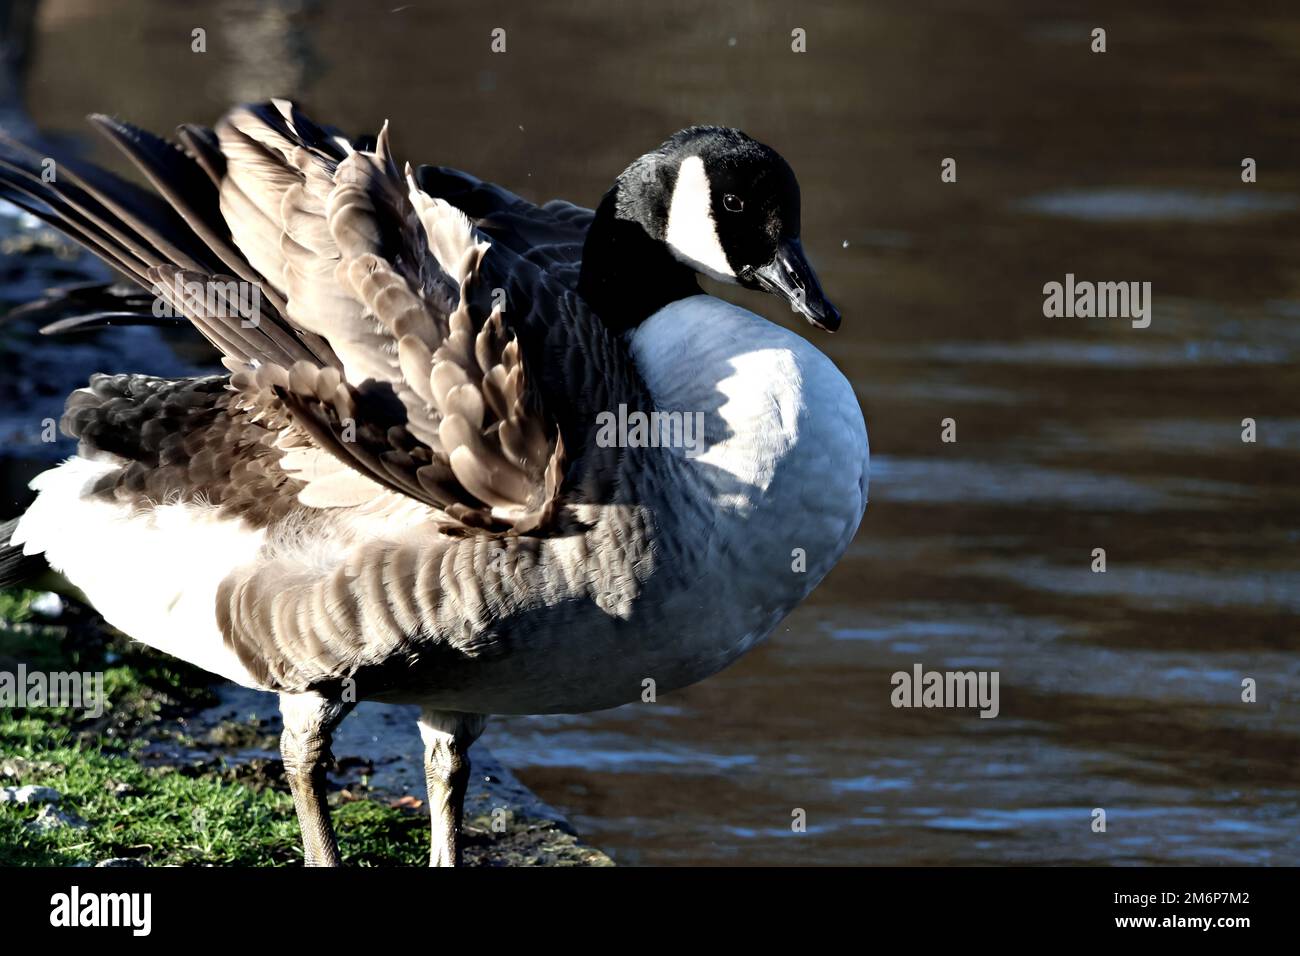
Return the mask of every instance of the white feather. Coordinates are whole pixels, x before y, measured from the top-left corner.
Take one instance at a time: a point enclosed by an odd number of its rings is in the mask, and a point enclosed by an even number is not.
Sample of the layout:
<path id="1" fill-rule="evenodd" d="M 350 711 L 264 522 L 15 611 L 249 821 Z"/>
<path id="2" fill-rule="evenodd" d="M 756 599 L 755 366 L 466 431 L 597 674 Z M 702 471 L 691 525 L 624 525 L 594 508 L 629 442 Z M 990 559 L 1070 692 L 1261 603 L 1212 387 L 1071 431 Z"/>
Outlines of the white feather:
<path id="1" fill-rule="evenodd" d="M 43 553 L 48 563 L 82 591 L 107 622 L 133 638 L 204 669 L 250 687 L 260 686 L 225 644 L 215 615 L 217 587 L 229 572 L 258 558 L 265 532 L 251 529 L 241 520 L 220 517 L 215 507 L 192 503 L 166 503 L 140 512 L 111 499 L 84 496 L 92 482 L 118 467 L 118 463 L 75 457 L 37 476 L 30 485 L 39 495 L 20 521 L 12 540 L 29 555 Z"/>
<path id="2" fill-rule="evenodd" d="M 681 163 L 670 203 L 665 240 L 677 259 L 698 271 L 724 282 L 735 282 L 735 274 L 728 261 L 719 238 L 712 212 L 711 187 L 702 159 L 697 156 L 690 156 Z"/>
<path id="3" fill-rule="evenodd" d="M 705 447 L 702 454 L 688 458 L 687 478 L 719 514 L 715 546 L 748 563 L 743 572 L 733 567 L 720 572 L 733 577 L 747 573 L 752 591 L 770 596 L 788 593 L 790 608 L 833 566 L 848 545 L 866 507 L 870 455 L 865 425 L 853 388 L 832 362 L 804 338 L 720 299 L 701 294 L 669 304 L 641 324 L 631 335 L 631 351 L 660 411 L 705 412 Z M 806 549 L 807 573 L 793 577 L 790 571 L 792 547 Z"/>

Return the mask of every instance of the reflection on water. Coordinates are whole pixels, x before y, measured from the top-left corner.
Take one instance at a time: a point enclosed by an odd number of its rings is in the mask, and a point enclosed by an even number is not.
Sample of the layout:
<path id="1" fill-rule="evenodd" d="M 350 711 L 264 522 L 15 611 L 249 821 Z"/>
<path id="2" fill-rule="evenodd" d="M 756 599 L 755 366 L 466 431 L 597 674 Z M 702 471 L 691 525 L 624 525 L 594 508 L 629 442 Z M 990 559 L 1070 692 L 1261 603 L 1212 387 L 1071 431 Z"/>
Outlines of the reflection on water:
<path id="1" fill-rule="evenodd" d="M 230 99 L 293 92 L 330 121 L 359 132 L 390 118 L 401 156 L 462 166 L 540 199 L 560 194 L 592 205 L 629 158 L 692 121 L 738 124 L 781 149 L 801 176 L 805 244 L 846 318 L 840 335 L 814 337 L 857 386 L 876 452 L 869 514 L 845 561 L 769 641 L 719 677 L 656 702 L 594 715 L 496 721 L 487 744 L 617 860 L 635 863 L 1300 863 L 1296 543 L 1300 540 L 1300 306 L 1296 104 L 1300 13 L 1201 12 L 1191 19 L 1171 0 L 1139 14 L 1118 3 L 1096 15 L 1111 26 L 1111 53 L 1087 52 L 1089 27 L 1014 0 L 980 16 L 951 3 L 928 15 L 905 3 L 830 3 L 791 14 L 762 1 L 728 13 L 674 0 L 619 15 L 580 0 L 515 6 L 309 3 L 148 6 L 56 0 L 41 5 L 25 99 L 42 130 L 70 129 L 91 109 L 109 110 L 155 128 L 214 118 Z M 1001 715 L 890 707 L 890 674 L 919 662 L 929 669 L 989 668 L 1001 672 Z M 1065 275 L 1153 283 L 1153 324 L 1043 318 L 1041 288 Z M 30 385 L 57 375 L 51 351 L 22 339 L 27 372 L 4 388 L 42 408 L 59 397 Z M 162 368 L 111 333 L 89 343 L 111 368 Z M 779 306 L 744 293 L 743 304 L 787 322 Z M 491 55 L 488 34 L 504 24 L 509 53 Z M 808 54 L 789 52 L 791 26 L 807 29 Z M 189 50 L 194 24 L 209 28 L 208 53 Z M 1259 183 L 1240 183 L 1240 161 L 1257 159 Z M 958 182 L 939 183 L 940 160 L 957 159 Z M 940 442 L 940 420 L 955 418 L 958 442 Z M 1093 808 L 1107 810 L 1107 832 L 1091 831 Z M 1257 703 L 1240 701 L 1245 677 L 1257 682 Z M 1241 442 L 1242 419 L 1257 422 L 1257 442 Z M 807 811 L 807 833 L 791 832 L 793 810 Z M 1090 571 L 1097 547 L 1107 549 L 1107 572 Z M 5 257 L 11 283 L 30 260 Z"/>
<path id="2" fill-rule="evenodd" d="M 1240 220 L 1263 214 L 1289 212 L 1300 207 L 1300 200 L 1296 196 L 1271 193 L 1256 194 L 1239 192 L 1214 194 L 1175 189 L 1101 189 L 1097 190 L 1071 190 L 1059 193 L 1030 197 L 1017 204 L 1020 209 L 1056 216 L 1099 222 L 1147 222 L 1158 221 L 1207 223 Z"/>

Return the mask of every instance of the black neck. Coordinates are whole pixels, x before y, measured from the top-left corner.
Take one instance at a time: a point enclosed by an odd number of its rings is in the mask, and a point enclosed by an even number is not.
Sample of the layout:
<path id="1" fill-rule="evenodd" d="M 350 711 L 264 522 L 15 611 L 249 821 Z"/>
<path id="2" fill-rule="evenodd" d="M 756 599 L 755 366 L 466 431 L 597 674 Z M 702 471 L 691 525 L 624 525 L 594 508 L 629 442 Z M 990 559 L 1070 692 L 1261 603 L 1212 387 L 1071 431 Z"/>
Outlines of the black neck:
<path id="1" fill-rule="evenodd" d="M 670 303 L 701 292 L 694 270 L 674 259 L 663 243 L 654 238 L 638 218 L 632 218 L 626 203 L 619 203 L 619 187 L 615 186 L 602 198 L 585 241 L 578 289 L 585 301 L 612 331 L 622 334 Z M 635 210 L 636 215 L 654 221 L 663 211 Z"/>

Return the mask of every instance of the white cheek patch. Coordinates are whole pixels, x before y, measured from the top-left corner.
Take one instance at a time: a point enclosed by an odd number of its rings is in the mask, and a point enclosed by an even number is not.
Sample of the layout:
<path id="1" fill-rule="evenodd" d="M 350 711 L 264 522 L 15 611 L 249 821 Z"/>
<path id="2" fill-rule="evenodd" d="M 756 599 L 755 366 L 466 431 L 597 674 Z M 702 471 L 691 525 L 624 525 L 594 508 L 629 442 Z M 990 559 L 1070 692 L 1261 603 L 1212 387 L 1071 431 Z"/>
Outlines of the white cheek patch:
<path id="1" fill-rule="evenodd" d="M 702 159 L 693 155 L 682 162 L 675 185 L 669 209 L 665 240 L 677 259 L 700 272 L 725 282 L 735 282 L 736 278 L 721 245 L 712 213 L 711 189 Z"/>

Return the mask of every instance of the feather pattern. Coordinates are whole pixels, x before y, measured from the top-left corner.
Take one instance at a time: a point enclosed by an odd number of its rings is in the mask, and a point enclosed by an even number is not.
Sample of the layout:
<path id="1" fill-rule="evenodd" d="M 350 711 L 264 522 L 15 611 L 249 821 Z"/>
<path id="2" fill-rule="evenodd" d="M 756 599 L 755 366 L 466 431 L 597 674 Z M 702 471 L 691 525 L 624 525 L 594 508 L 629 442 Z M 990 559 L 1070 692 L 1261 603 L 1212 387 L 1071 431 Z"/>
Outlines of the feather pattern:
<path id="1" fill-rule="evenodd" d="M 422 192 L 410 170 L 400 173 L 391 155 L 386 124 L 371 150 L 358 149 L 306 118 L 292 103 L 274 101 L 233 109 L 211 130 L 184 126 L 179 147 L 128 124 L 97 115 L 93 122 L 139 167 L 158 192 L 153 195 L 96 168 L 70 164 L 57 185 L 42 182 L 24 148 L 7 142 L 0 155 L 7 193 L 76 236 L 192 322 L 227 359 L 239 410 L 256 420 L 270 413 L 287 417 L 289 434 L 277 447 L 312 444 L 358 475 L 352 481 L 321 467 L 297 472 L 307 506 L 343 506 L 381 489 L 411 498 L 437 511 L 442 525 L 458 532 L 526 533 L 554 524 L 567 462 L 560 427 L 532 381 L 527 353 L 503 312 L 477 293 L 490 245 L 461 211 Z M 250 309 L 237 307 L 236 284 L 252 283 L 258 292 Z"/>
<path id="2" fill-rule="evenodd" d="M 447 515 L 447 526 L 514 533 L 532 532 L 554 520 L 566 458 L 558 427 L 531 389 L 523 351 L 499 308 L 485 311 L 475 295 L 481 265 L 490 247 L 455 207 L 422 193 L 411 174 L 400 176 L 391 155 L 386 124 L 371 151 L 353 149 L 341 155 L 334 139 L 308 138 L 293 107 L 279 102 L 273 114 L 263 107 L 234 110 L 215 131 L 227 169 L 220 188 L 222 209 L 236 242 L 260 271 L 281 283 L 290 323 L 324 338 L 338 357 L 338 367 L 302 360 L 289 365 L 274 387 L 280 400 L 315 442 L 381 486 L 430 505 Z M 307 500 L 334 500 L 317 490 Z"/>

